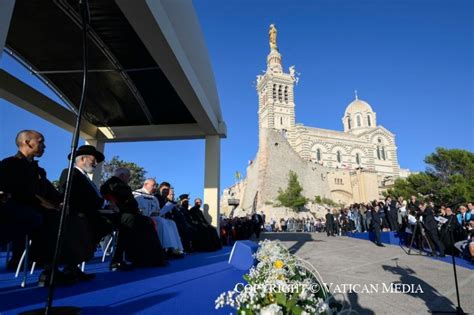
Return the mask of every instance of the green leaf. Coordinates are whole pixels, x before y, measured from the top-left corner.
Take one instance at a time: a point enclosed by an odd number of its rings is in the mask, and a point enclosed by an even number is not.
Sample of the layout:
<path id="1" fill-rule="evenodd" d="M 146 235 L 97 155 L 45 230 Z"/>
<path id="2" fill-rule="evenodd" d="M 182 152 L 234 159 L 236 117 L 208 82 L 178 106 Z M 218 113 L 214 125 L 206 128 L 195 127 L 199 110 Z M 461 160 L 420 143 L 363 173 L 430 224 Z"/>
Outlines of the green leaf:
<path id="1" fill-rule="evenodd" d="M 277 304 L 278 304 L 282 306 L 286 306 L 286 295 L 284 293 L 278 292 L 280 293 L 276 293 L 276 296 L 275 294 Z"/>

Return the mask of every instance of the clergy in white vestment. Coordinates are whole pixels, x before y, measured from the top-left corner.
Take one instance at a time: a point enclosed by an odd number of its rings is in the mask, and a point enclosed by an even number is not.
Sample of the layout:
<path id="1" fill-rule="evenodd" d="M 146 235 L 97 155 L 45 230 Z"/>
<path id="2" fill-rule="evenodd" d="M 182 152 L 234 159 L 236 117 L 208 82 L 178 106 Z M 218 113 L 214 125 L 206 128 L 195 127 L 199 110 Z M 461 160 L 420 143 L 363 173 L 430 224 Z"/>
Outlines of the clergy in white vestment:
<path id="1" fill-rule="evenodd" d="M 133 192 L 135 198 L 143 215 L 151 217 L 157 224 L 157 231 L 163 248 L 171 255 L 175 257 L 182 257 L 183 253 L 183 246 L 179 236 L 179 233 L 176 225 L 174 221 L 165 218 L 160 215 L 160 209 L 158 200 L 153 194 L 156 189 L 156 181 L 153 179 L 147 179 L 142 188 Z"/>

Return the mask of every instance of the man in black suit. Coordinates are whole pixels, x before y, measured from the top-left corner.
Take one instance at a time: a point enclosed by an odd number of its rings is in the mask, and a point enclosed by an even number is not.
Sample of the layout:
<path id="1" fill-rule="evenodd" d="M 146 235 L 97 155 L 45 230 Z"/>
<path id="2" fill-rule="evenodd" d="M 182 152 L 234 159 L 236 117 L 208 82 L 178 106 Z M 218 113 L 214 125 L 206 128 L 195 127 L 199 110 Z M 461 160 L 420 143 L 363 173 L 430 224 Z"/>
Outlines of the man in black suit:
<path id="1" fill-rule="evenodd" d="M 70 214 L 76 214 L 80 219 L 80 223 L 87 232 L 89 239 L 80 248 L 85 261 L 93 257 L 96 246 L 102 238 L 112 232 L 113 226 L 102 214 L 99 210 L 106 208 L 107 204 L 103 198 L 94 182 L 90 179 L 89 175 L 93 174 L 96 166 L 104 160 L 104 155 L 89 144 L 78 147 L 74 155 L 74 166 L 72 174 L 71 188 L 69 202 Z M 68 272 L 76 275 L 83 280 L 90 280 L 94 275 L 86 275 L 78 268 L 71 267 Z M 60 180 L 60 185 L 64 190 L 66 183 L 67 169 L 63 171 Z M 67 159 L 71 159 L 70 154 Z"/>
<path id="2" fill-rule="evenodd" d="M 384 208 L 386 217 L 389 227 L 391 231 L 397 231 L 398 229 L 398 221 L 397 223 L 398 217 L 398 210 L 396 207 L 396 203 L 390 196 L 386 198 Z"/>
<path id="3" fill-rule="evenodd" d="M 30 254 L 31 260 L 44 265 L 44 270 L 40 275 L 38 285 L 44 286 L 49 284 L 52 269 L 51 264 L 54 252 L 59 223 L 59 210 L 62 197 L 47 178 L 45 170 L 39 166 L 35 159 L 43 155 L 46 147 L 44 135 L 33 130 L 23 130 L 18 133 L 16 139 L 18 150 L 17 154 L 3 160 L 0 164 L 0 190 L 8 196 L 2 206 L 0 218 L 2 234 L 6 233 L 6 240 L 14 241 L 12 266 L 23 252 L 25 241 L 20 239 L 27 234 L 32 241 Z M 66 253 L 74 251 L 75 246 L 67 236 L 62 246 L 60 262 L 70 265 L 80 263 Z M 63 285 L 72 284 L 78 280 L 75 276 L 66 274 L 58 270 L 55 279 L 55 285 Z M 65 231 L 65 236 L 70 235 L 69 231 Z M 83 234 L 76 236 L 81 239 Z"/>
<path id="4" fill-rule="evenodd" d="M 257 239 L 259 239 L 263 223 L 263 219 L 261 215 L 256 212 L 252 215 L 253 231 L 252 235 L 254 232 L 255 234 Z"/>
<path id="5" fill-rule="evenodd" d="M 327 236 L 334 236 L 334 217 L 329 208 L 327 211 L 327 214 L 325 215 L 326 223 L 326 228 Z"/>
<path id="6" fill-rule="evenodd" d="M 420 211 L 423 218 L 423 225 L 429 238 L 432 242 L 438 248 L 440 257 L 445 257 L 444 249 L 443 245 L 439 239 L 438 235 L 437 222 L 434 217 L 433 209 L 427 206 L 425 202 L 420 202 L 418 207 Z M 437 256 L 436 255 L 435 249 L 433 246 L 433 255 Z"/>
<path id="7" fill-rule="evenodd" d="M 381 228 L 382 220 L 380 212 L 380 206 L 378 205 L 377 204 L 372 212 L 372 218 L 371 222 L 373 230 L 375 234 L 376 241 L 376 245 L 380 247 L 384 247 L 384 246 L 381 242 Z"/>

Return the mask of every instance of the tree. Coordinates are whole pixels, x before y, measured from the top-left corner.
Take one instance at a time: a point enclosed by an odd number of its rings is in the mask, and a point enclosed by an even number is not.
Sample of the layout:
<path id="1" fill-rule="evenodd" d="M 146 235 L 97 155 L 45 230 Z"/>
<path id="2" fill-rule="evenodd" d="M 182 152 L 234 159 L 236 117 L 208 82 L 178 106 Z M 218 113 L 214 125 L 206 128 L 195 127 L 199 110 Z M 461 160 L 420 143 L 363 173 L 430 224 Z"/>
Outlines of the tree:
<path id="1" fill-rule="evenodd" d="M 131 172 L 131 180 L 129 185 L 133 190 L 140 189 L 143 185 L 146 178 L 146 172 L 144 168 L 132 162 L 127 162 L 119 159 L 119 156 L 113 156 L 111 160 L 104 162 L 100 184 L 102 184 L 113 175 L 114 171 L 119 168 L 128 168 Z"/>
<path id="2" fill-rule="evenodd" d="M 435 152 L 427 156 L 424 161 L 427 165 L 426 171 L 411 175 L 405 179 L 400 179 L 396 180 L 393 188 L 388 190 L 386 194 L 395 197 L 402 196 L 406 198 L 412 195 L 420 195 L 427 199 L 431 200 L 438 204 L 444 204 L 452 207 L 456 207 L 463 203 L 474 200 L 474 159 L 474 153 L 465 150 L 437 148 Z"/>
<path id="3" fill-rule="evenodd" d="M 298 181 L 298 177 L 296 173 L 290 170 L 288 178 L 288 186 L 284 191 L 279 187 L 277 199 L 283 206 L 291 208 L 297 210 L 303 206 L 307 203 L 308 199 L 303 196 L 302 193 L 303 189 Z"/>

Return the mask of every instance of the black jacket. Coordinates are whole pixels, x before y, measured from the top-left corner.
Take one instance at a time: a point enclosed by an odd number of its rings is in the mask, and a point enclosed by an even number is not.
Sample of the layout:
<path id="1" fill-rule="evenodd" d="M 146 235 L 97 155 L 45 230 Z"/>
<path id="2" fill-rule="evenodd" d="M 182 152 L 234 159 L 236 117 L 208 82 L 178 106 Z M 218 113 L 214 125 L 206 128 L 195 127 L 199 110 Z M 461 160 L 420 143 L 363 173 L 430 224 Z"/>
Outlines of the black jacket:
<path id="1" fill-rule="evenodd" d="M 23 154 L 19 152 L 14 156 L 9 157 L 0 162 L 0 191 L 11 194 L 13 199 L 19 203 L 38 208 L 42 202 L 35 196 L 40 196 L 55 204 L 59 204 L 62 200 L 62 196 L 54 187 L 48 179 L 45 170 L 38 165 L 38 161 L 29 162 Z"/>
<path id="2" fill-rule="evenodd" d="M 140 214 L 138 204 L 136 200 L 133 195 L 132 188 L 117 177 L 113 176 L 105 182 L 100 188 L 100 192 L 104 197 L 109 196 L 115 201 L 121 213 Z"/>
<path id="3" fill-rule="evenodd" d="M 423 223 L 424 227 L 428 230 L 437 230 L 437 221 L 435 220 L 432 208 L 427 207 L 421 214 L 423 217 Z"/>
<path id="4" fill-rule="evenodd" d="M 101 214 L 97 211 L 102 208 L 104 203 L 104 199 L 99 195 L 92 185 L 93 185 L 87 177 L 81 172 L 77 168 L 73 168 L 71 192 L 69 202 L 70 211 L 78 213 L 82 213 L 91 218 L 99 216 Z M 61 176 L 60 185 L 64 192 L 65 186 L 65 178 L 64 174 L 68 172 L 66 168 Z"/>
<path id="5" fill-rule="evenodd" d="M 379 209 L 379 211 L 375 211 L 375 210 L 370 213 L 372 213 L 372 217 L 371 224 L 374 226 L 372 227 L 376 227 L 380 228 L 381 224 L 381 214 Z"/>
<path id="6" fill-rule="evenodd" d="M 334 224 L 334 217 L 332 213 L 327 213 L 325 216 L 326 220 L 326 224 L 330 225 Z"/>

